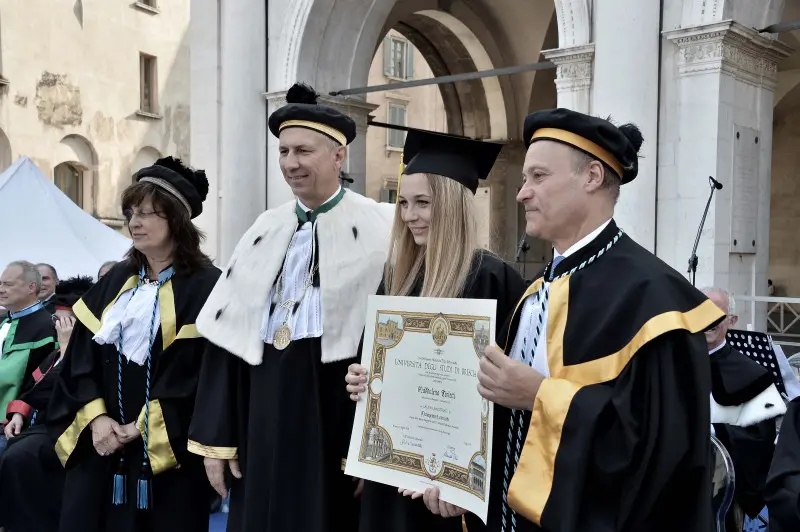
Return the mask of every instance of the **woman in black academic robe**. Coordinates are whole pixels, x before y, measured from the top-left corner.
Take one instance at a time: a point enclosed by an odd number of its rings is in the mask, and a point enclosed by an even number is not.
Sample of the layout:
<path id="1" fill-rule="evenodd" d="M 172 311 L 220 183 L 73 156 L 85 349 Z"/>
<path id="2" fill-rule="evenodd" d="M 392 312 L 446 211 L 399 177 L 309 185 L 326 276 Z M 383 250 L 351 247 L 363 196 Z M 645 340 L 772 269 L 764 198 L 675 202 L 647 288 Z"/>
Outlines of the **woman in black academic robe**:
<path id="1" fill-rule="evenodd" d="M 201 233 L 191 222 L 200 212 L 209 187 L 204 173 L 186 168 L 180 161 L 169 157 L 139 171 L 122 196 L 122 206 L 134 244 L 124 261 L 116 265 L 72 308 L 78 319 L 49 405 L 47 423 L 56 440 L 56 453 L 67 471 L 59 531 L 64 532 L 127 532 L 208 531 L 210 491 L 201 458 L 187 452 L 187 432 L 192 418 L 200 363 L 207 342 L 197 333 L 194 320 L 221 273 L 200 250 Z"/>
<path id="2" fill-rule="evenodd" d="M 425 134 L 413 131 L 408 134 L 404 157 L 409 163 L 399 185 L 397 208 L 384 281 L 379 289 L 379 295 L 448 298 L 497 299 L 496 324 L 503 324 L 526 289 L 524 281 L 516 270 L 496 256 L 477 246 L 477 228 L 472 197 L 477 183 L 476 174 L 483 178 L 487 175 L 497 154 L 492 144 L 460 139 L 431 139 Z M 363 489 L 359 532 L 462 532 L 462 520 L 457 510 L 449 517 L 436 516 L 427 509 L 422 499 L 403 496 L 395 487 L 365 480 Z M 347 389 L 355 402 L 365 390 L 365 368 L 354 363 L 347 374 Z"/>

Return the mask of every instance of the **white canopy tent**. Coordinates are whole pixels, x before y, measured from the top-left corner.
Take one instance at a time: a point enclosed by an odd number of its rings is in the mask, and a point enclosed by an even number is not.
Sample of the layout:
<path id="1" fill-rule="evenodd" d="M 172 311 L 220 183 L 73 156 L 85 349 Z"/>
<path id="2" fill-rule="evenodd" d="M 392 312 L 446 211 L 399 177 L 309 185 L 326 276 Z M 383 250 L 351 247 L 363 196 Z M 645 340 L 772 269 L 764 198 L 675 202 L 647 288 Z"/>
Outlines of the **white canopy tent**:
<path id="1" fill-rule="evenodd" d="M 108 260 L 121 260 L 131 245 L 131 240 L 99 221 L 79 207 L 49 180 L 28 157 L 22 157 L 0 175 L 0 270 L 13 260 L 27 260 L 35 263 L 44 262 L 54 265 L 61 280 L 76 275 L 90 275 L 95 278 L 101 265 Z"/>

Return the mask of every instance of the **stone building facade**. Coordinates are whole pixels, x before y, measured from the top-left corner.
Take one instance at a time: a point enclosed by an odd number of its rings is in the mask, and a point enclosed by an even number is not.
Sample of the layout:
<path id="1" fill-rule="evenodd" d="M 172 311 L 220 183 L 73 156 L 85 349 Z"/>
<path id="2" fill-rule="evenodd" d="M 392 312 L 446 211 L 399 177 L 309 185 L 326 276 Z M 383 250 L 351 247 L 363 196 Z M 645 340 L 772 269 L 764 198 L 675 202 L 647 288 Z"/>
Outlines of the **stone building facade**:
<path id="1" fill-rule="evenodd" d="M 4 0 L 0 6 L 0 172 L 21 156 L 27 156 L 83 209 L 120 231 L 123 226 L 119 203 L 120 192 L 131 183 L 131 174 L 167 153 L 188 159 L 190 146 L 189 111 L 189 1 L 142 0 L 134 2 L 91 2 L 83 0 L 54 0 L 42 3 L 24 0 Z"/>
<path id="2" fill-rule="evenodd" d="M 283 104 L 285 90 L 297 80 L 309 82 L 323 94 L 370 85 L 370 69 L 379 46 L 392 29 L 416 45 L 436 76 L 551 61 L 554 67 L 439 85 L 449 132 L 506 144 L 490 179 L 491 223 L 500 253 L 514 261 L 524 223 L 514 200 L 524 153 L 521 122 L 529 111 L 558 105 L 639 125 L 645 138 L 638 179 L 623 189 L 615 218 L 628 235 L 684 273 L 709 191 L 709 175 L 725 185 L 714 197 L 698 249 L 697 285 L 720 285 L 744 296 L 766 296 L 768 278 L 790 295 L 800 295 L 797 177 L 796 137 L 799 127 L 800 42 L 794 32 L 772 34 L 757 31 L 774 23 L 800 19 L 800 0 L 611 0 L 449 0 L 302 0 L 278 1 L 248 0 L 222 5 L 192 0 L 193 163 L 210 168 L 217 202 L 204 218 L 213 254 L 225 260 L 242 233 L 261 211 L 292 198 L 278 168 L 277 142 L 267 134 L 265 116 Z M 350 113 L 358 123 L 360 138 L 351 146 L 348 166 L 356 190 L 367 191 L 368 158 L 366 146 L 368 115 L 378 107 L 362 95 L 325 97 L 325 101 Z M 551 256 L 547 245 L 533 241 L 529 252 L 519 257 L 529 276 Z M 742 321 L 763 330 L 767 308 L 760 303 L 754 311 L 742 304 Z"/>

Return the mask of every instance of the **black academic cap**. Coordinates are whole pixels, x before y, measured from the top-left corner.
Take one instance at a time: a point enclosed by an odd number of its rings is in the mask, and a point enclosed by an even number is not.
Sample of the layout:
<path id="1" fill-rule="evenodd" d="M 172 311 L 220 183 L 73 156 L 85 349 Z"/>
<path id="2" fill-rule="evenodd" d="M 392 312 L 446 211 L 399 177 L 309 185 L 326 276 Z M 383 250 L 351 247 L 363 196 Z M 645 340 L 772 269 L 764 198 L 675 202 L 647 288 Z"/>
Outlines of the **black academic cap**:
<path id="1" fill-rule="evenodd" d="M 158 159 L 153 165 L 139 170 L 134 176 L 134 182 L 150 182 L 160 187 L 177 198 L 189 212 L 192 219 L 201 214 L 203 201 L 208 197 L 209 184 L 204 170 L 194 170 L 183 164 L 181 160 L 170 156 L 165 158 Z"/>
<path id="2" fill-rule="evenodd" d="M 288 90 L 286 97 L 287 105 L 273 112 L 268 121 L 269 128 L 274 137 L 279 137 L 281 131 L 290 127 L 300 127 L 310 129 L 323 134 L 336 141 L 343 146 L 351 143 L 356 138 L 356 127 L 354 119 L 331 107 L 323 105 L 317 103 L 318 94 L 308 85 L 301 83 L 297 83 Z"/>
<path id="3" fill-rule="evenodd" d="M 88 276 L 77 276 L 62 281 L 56 286 L 54 298 L 54 303 L 57 308 L 71 308 L 94 285 L 92 277 Z"/>
<path id="4" fill-rule="evenodd" d="M 627 124 L 617 127 L 608 120 L 561 108 L 537 111 L 527 116 L 524 123 L 524 137 L 526 146 L 541 140 L 549 140 L 564 143 L 582 151 L 604 163 L 620 177 L 623 184 L 631 181 L 638 175 L 638 152 L 643 142 L 643 138 L 638 127 L 632 124 Z"/>
<path id="5" fill-rule="evenodd" d="M 407 134 L 404 149 L 403 158 L 406 164 L 403 174 L 428 173 L 441 175 L 452 179 L 462 184 L 474 194 L 478 187 L 479 181 L 487 178 L 502 148 L 501 144 L 412 129 Z"/>

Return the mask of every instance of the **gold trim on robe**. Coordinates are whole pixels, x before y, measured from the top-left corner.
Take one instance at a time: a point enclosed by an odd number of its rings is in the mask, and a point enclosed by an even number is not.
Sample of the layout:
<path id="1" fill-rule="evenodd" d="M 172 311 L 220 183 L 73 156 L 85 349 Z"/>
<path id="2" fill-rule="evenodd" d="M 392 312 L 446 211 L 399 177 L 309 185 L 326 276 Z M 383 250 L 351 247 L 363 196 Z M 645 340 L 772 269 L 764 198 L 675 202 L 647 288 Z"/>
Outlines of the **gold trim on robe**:
<path id="1" fill-rule="evenodd" d="M 188 324 L 182 326 L 175 338 L 176 340 L 185 339 L 193 339 L 202 338 L 195 324 Z"/>
<path id="2" fill-rule="evenodd" d="M 529 428 L 516 471 L 513 476 L 507 494 L 509 506 L 523 517 L 539 525 L 553 486 L 555 461 L 559 448 L 563 427 L 573 399 L 582 387 L 610 381 L 618 377 L 637 352 L 646 344 L 656 338 L 671 331 L 682 330 L 697 334 L 724 316 L 714 303 L 707 300 L 687 312 L 671 311 L 657 315 L 649 319 L 620 351 L 588 362 L 566 366 L 563 362 L 564 333 L 566 328 L 569 303 L 569 275 L 551 283 L 548 305 L 547 344 L 547 356 L 551 377 L 544 379 L 534 400 Z M 532 293 L 535 282 L 525 294 Z"/>
<path id="3" fill-rule="evenodd" d="M 95 419 L 101 415 L 107 414 L 106 406 L 102 398 L 97 398 L 83 406 L 77 413 L 74 420 L 58 438 L 55 446 L 56 452 L 62 464 L 66 466 L 67 462 L 77 446 L 79 438 L 88 425 Z"/>
<path id="4" fill-rule="evenodd" d="M 148 443 L 147 447 L 150 464 L 153 475 L 157 475 L 178 465 L 175 455 L 171 446 L 162 408 L 158 399 L 150 400 L 150 407 L 148 423 Z M 136 425 L 140 432 L 144 434 L 144 421 L 145 411 L 143 407 L 137 420 Z"/>
<path id="5" fill-rule="evenodd" d="M 159 301 L 160 317 L 163 345 L 163 352 L 172 344 L 176 337 L 177 325 L 174 295 L 171 278 L 159 288 Z"/>
<path id="6" fill-rule="evenodd" d="M 191 453 L 210 458 L 229 460 L 238 458 L 238 449 L 235 447 L 220 447 L 206 446 L 189 439 L 187 449 Z"/>

